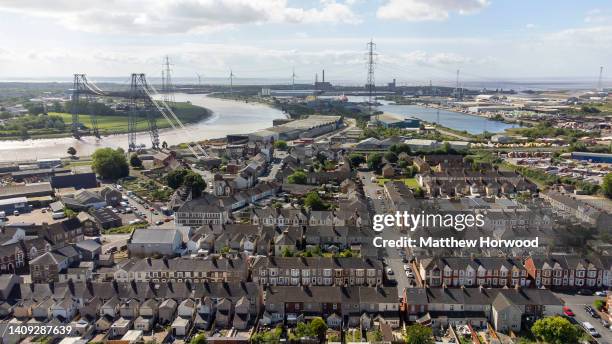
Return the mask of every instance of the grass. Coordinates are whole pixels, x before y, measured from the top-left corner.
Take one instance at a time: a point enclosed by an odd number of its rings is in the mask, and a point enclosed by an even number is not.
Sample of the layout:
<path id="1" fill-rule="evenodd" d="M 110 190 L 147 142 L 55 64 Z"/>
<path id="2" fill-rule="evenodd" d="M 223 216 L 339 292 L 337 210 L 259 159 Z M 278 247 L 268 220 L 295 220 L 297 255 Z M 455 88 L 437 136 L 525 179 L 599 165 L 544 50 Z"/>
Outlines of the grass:
<path id="1" fill-rule="evenodd" d="M 116 227 L 105 230 L 103 230 L 103 234 L 129 234 L 133 232 L 133 230 L 142 228 L 146 228 L 150 225 L 147 223 L 140 223 L 136 224 L 130 224 L 119 227 Z"/>
<path id="2" fill-rule="evenodd" d="M 401 181 L 407 186 L 411 189 L 415 189 L 419 187 L 418 183 L 415 178 L 402 178 L 398 179 L 382 178 L 378 178 L 377 181 L 380 186 L 384 186 L 384 183 L 394 180 L 399 181 Z"/>
<path id="3" fill-rule="evenodd" d="M 99 130 L 101 135 L 106 135 L 127 133 L 128 128 L 128 118 L 127 114 L 121 114 L 117 115 L 100 115 L 96 116 Z M 172 106 L 174 111 L 177 116 L 184 124 L 197 122 L 209 116 L 210 112 L 208 109 L 193 105 L 187 102 L 177 102 Z M 71 135 L 72 114 L 61 112 L 49 112 L 49 115 L 53 115 L 61 117 L 65 124 L 63 131 L 55 129 L 29 129 L 28 132 L 29 137 L 38 138 L 52 138 L 63 137 Z M 80 122 L 87 128 L 92 128 L 91 120 L 92 115 L 80 114 L 79 117 Z M 136 131 L 148 131 L 148 123 L 144 117 L 140 117 L 136 126 Z M 164 118 L 159 116 L 156 122 L 158 128 L 163 129 L 171 127 L 170 123 Z M 2 136 L 2 139 L 18 139 L 21 137 L 15 136 Z"/>

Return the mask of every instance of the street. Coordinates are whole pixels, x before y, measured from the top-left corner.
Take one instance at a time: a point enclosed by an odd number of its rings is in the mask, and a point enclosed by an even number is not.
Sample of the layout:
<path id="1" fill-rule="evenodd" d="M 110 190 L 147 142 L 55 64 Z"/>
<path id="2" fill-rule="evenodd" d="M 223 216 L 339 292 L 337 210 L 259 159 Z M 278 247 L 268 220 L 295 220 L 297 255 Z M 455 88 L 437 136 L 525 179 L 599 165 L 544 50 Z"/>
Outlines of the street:
<path id="1" fill-rule="evenodd" d="M 362 180 L 364 187 L 364 191 L 371 210 L 371 215 L 378 214 L 383 214 L 389 212 L 389 207 L 385 198 L 382 192 L 383 188 L 379 186 L 376 182 L 372 182 L 371 178 L 375 175 L 371 172 L 358 172 L 358 177 Z M 410 280 L 406 275 L 404 269 L 404 265 L 409 263 L 404 263 L 399 253 L 399 249 L 387 247 L 384 250 L 384 255 L 386 258 L 387 266 L 393 270 L 394 274 L 393 276 L 397 282 L 398 296 L 403 296 L 404 289 L 410 287 Z M 376 236 L 380 236 L 384 239 L 390 239 L 388 240 L 398 239 L 401 235 L 396 230 L 388 229 L 375 233 Z"/>
<path id="2" fill-rule="evenodd" d="M 603 344 L 612 344 L 612 332 L 609 328 L 605 328 L 602 324 L 600 319 L 596 319 L 590 316 L 584 308 L 584 305 L 588 305 L 592 306 L 594 300 L 598 299 L 602 299 L 602 297 L 593 296 L 573 295 L 562 293 L 555 293 L 555 295 L 565 301 L 566 306 L 570 307 L 575 315 L 575 320 L 580 324 L 583 322 L 588 322 L 593 325 L 593 326 L 601 336 L 600 338 L 596 338 L 597 342 Z"/>

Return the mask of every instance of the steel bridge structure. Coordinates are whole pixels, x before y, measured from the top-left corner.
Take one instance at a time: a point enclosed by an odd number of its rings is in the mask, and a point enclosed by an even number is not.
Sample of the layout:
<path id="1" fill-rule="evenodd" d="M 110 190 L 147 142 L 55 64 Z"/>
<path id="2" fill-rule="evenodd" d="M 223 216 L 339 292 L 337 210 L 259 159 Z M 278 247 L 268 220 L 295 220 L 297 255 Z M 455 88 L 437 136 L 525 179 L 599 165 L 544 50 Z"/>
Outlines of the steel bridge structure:
<path id="1" fill-rule="evenodd" d="M 209 156 L 206 152 L 179 119 L 170 106 L 160 95 L 153 85 L 148 83 L 144 73 L 132 73 L 129 91 L 105 91 L 87 79 L 86 74 L 74 74 L 74 80 L 71 98 L 72 134 L 74 138 L 81 139 L 83 124 L 80 119 L 79 114 L 88 104 L 93 102 L 95 97 L 114 97 L 128 99 L 128 151 L 134 151 L 138 149 L 136 132 L 139 120 L 146 119 L 148 126 L 147 130 L 150 136 L 152 149 L 159 149 L 160 143 L 157 119 L 160 115 L 168 122 L 173 129 L 184 132 L 188 148 L 195 157 L 199 159 Z M 95 137 L 100 138 L 100 134 L 97 117 L 94 111 L 90 111 L 91 132 Z"/>

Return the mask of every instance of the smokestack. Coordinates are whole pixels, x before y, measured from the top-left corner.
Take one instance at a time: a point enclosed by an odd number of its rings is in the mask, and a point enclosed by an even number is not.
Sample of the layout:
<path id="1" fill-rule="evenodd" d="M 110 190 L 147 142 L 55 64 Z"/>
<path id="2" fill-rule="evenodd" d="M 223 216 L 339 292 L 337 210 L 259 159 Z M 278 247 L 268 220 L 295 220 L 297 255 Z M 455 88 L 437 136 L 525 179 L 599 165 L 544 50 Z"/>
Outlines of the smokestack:
<path id="1" fill-rule="evenodd" d="M 322 73 L 322 81 L 324 84 L 325 80 L 325 71 L 323 68 Z"/>

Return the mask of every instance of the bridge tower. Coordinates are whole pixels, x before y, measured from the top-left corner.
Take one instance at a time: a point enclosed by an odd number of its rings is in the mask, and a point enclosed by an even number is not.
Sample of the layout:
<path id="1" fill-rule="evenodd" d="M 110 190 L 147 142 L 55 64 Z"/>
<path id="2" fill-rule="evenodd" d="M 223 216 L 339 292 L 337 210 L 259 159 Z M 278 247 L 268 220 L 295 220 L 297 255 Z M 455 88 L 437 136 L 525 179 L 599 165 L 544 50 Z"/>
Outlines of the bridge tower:
<path id="1" fill-rule="evenodd" d="M 93 102 L 92 94 L 99 94 L 98 90 L 91 86 L 88 81 L 85 74 L 74 74 L 73 87 L 71 99 L 71 103 L 72 125 L 71 129 L 73 137 L 80 140 L 82 123 L 80 122 L 79 113 L 84 111 L 90 113 L 91 128 L 92 132 L 95 137 L 100 138 L 97 118 L 95 112 L 88 109 L 83 109 L 83 104 L 87 105 Z"/>
<path id="2" fill-rule="evenodd" d="M 158 128 L 156 124 L 156 115 L 158 111 L 153 103 L 155 101 L 148 94 L 149 85 L 147 83 L 145 74 L 141 73 L 132 73 L 129 96 L 128 129 L 128 151 L 137 151 L 136 132 L 138 120 L 141 116 L 146 118 L 153 149 L 159 149 L 159 135 Z"/>

